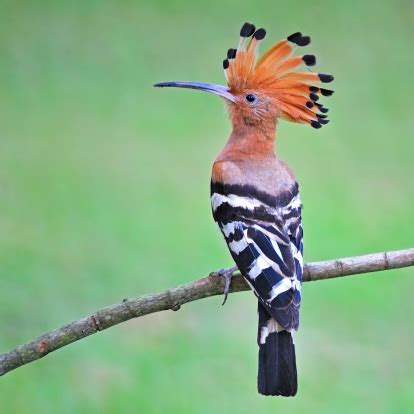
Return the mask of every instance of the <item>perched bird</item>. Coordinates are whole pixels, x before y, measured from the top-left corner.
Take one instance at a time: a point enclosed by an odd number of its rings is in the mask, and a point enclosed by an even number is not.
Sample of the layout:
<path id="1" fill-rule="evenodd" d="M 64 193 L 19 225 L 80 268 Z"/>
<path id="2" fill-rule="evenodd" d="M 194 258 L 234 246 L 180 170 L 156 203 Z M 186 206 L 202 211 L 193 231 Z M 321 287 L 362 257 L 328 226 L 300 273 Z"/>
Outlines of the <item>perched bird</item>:
<path id="1" fill-rule="evenodd" d="M 297 32 L 278 42 L 259 57 L 257 48 L 267 33 L 263 28 L 256 29 L 253 24 L 245 23 L 241 29 L 238 47 L 229 49 L 223 66 L 228 86 L 223 86 L 198 82 L 164 82 L 153 85 L 159 87 L 171 87 L 190 88 L 212 93 L 225 99 L 233 127 L 230 137 L 212 165 L 211 200 L 213 215 L 223 234 L 236 265 L 258 298 L 258 392 L 264 395 L 294 396 L 297 392 L 297 376 L 295 350 L 292 334 L 298 329 L 303 267 L 303 251 L 301 215 L 301 204 L 298 184 L 292 170 L 275 155 L 274 148 L 277 119 L 307 124 L 317 129 L 328 123 L 327 116 L 328 109 L 319 103 L 319 97 L 332 95 L 333 91 L 314 85 L 333 81 L 333 76 L 309 71 L 294 71 L 301 66 L 312 67 L 316 62 L 315 55 L 292 56 L 295 49 L 310 44 L 310 38 Z M 233 269 L 220 271 L 225 278 L 225 297 L 226 299 Z"/>

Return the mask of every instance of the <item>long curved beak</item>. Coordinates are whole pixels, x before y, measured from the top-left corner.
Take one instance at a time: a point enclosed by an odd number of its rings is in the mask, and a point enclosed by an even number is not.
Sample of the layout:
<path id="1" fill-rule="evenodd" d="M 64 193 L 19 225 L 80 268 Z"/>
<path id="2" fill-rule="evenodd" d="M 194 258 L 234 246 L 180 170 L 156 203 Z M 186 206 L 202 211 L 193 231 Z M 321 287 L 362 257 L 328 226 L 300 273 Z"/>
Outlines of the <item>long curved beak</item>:
<path id="1" fill-rule="evenodd" d="M 163 82 L 154 84 L 154 87 L 161 87 L 159 88 L 168 87 L 173 87 L 194 89 L 211 93 L 222 97 L 232 102 L 235 102 L 235 97 L 230 92 L 229 88 L 225 86 L 201 82 L 181 81 L 170 81 L 168 82 Z"/>

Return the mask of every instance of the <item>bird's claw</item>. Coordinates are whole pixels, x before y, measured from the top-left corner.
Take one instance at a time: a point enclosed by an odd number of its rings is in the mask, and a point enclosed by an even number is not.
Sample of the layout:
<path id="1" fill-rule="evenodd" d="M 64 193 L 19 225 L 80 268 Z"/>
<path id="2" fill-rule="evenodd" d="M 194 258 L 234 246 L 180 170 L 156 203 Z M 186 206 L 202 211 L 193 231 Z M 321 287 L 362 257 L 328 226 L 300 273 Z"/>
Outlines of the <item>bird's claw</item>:
<path id="1" fill-rule="evenodd" d="M 212 276 L 216 276 L 221 277 L 224 279 L 224 300 L 222 304 L 223 305 L 226 303 L 228 295 L 230 288 L 232 276 L 234 272 L 238 270 L 237 266 L 233 266 L 233 267 L 226 269 L 221 269 L 218 271 L 211 273 Z"/>

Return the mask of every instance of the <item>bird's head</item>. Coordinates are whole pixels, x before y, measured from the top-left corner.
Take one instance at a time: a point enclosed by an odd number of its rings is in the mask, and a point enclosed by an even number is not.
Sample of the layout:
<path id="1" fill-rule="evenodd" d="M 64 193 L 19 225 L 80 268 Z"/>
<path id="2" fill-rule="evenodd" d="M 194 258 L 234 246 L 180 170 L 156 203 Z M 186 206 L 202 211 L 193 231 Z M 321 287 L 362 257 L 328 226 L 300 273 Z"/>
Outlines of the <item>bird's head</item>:
<path id="1" fill-rule="evenodd" d="M 256 29 L 253 24 L 245 23 L 240 30 L 240 39 L 237 49 L 229 48 L 226 59 L 222 62 L 227 82 L 227 86 L 196 82 L 177 81 L 157 83 L 155 87 L 173 87 L 190 88 L 212 93 L 222 97 L 227 101 L 229 109 L 233 122 L 243 122 L 247 125 L 260 127 L 274 124 L 279 117 L 289 121 L 308 124 L 315 128 L 319 128 L 328 123 L 327 116 L 328 109 L 318 102 L 320 96 L 331 96 L 333 91 L 316 86 L 315 83 L 327 83 L 333 81 L 333 76 L 309 71 L 297 73 L 296 69 L 303 65 L 310 67 L 316 64 L 315 55 L 292 56 L 296 47 L 303 47 L 310 43 L 310 38 L 298 32 L 291 35 L 275 44 L 259 57 L 258 52 L 258 46 L 267 33 L 263 28 Z"/>

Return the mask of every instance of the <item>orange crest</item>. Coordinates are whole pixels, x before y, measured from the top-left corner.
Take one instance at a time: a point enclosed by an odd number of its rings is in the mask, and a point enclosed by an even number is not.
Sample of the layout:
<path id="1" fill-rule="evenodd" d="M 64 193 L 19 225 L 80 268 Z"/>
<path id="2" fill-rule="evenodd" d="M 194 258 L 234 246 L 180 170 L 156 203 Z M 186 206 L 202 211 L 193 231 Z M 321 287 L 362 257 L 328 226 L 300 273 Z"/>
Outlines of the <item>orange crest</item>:
<path id="1" fill-rule="evenodd" d="M 223 64 L 228 85 L 232 94 L 240 94 L 247 90 L 261 91 L 275 100 L 281 118 L 294 122 L 311 124 L 314 128 L 319 128 L 328 122 L 326 114 L 329 110 L 318 102 L 320 95 L 327 96 L 333 95 L 333 91 L 312 85 L 316 82 L 328 83 L 333 80 L 333 76 L 319 73 L 294 71 L 302 65 L 309 67 L 316 65 L 315 55 L 292 56 L 296 47 L 302 47 L 308 45 L 311 40 L 309 36 L 304 36 L 300 33 L 295 33 L 278 42 L 266 51 L 262 56 L 258 57 L 258 45 L 267 33 L 264 29 L 256 29 L 253 24 L 245 23 L 240 32 L 240 41 L 237 49 L 229 49 Z"/>

